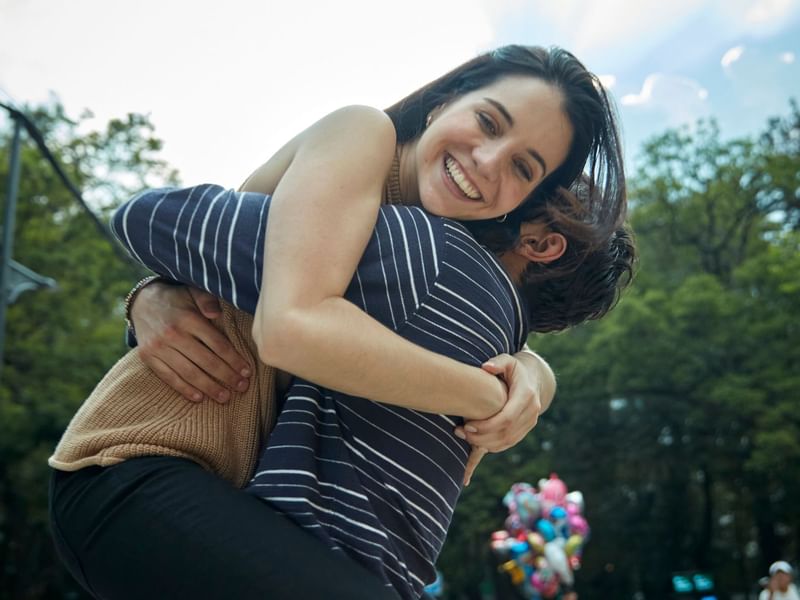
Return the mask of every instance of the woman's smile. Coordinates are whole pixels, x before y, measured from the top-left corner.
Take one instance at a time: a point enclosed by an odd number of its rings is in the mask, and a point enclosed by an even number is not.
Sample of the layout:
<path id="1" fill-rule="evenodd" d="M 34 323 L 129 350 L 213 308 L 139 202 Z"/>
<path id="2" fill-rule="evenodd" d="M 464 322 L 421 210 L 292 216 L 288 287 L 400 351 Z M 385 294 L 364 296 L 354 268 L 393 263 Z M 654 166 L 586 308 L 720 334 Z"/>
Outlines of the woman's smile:
<path id="1" fill-rule="evenodd" d="M 568 154 L 572 137 L 572 126 L 563 109 L 563 94 L 557 87 L 533 77 L 508 76 L 434 109 L 425 132 L 409 147 L 405 167 L 405 180 L 413 183 L 406 188 L 416 191 L 413 198 L 432 214 L 460 219 L 485 219 L 498 217 L 515 209 L 551 171 L 558 168 Z"/>
<path id="2" fill-rule="evenodd" d="M 471 201 L 479 201 L 483 199 L 481 193 L 466 174 L 459 163 L 449 154 L 445 154 L 444 159 L 444 172 L 447 178 L 455 187 L 454 193 L 458 196 L 462 196 Z"/>

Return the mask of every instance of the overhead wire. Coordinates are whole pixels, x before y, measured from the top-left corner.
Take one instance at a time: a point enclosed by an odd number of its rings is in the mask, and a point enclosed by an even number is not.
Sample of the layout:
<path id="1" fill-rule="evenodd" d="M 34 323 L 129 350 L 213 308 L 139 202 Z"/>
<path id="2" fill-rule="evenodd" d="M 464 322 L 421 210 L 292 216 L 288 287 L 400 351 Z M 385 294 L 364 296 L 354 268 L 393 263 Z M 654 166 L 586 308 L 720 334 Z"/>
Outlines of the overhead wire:
<path id="1" fill-rule="evenodd" d="M 0 101 L 0 108 L 7 110 L 13 119 L 17 119 L 22 125 L 41 153 L 54 170 L 56 174 L 67 189 L 76 200 L 94 224 L 101 235 L 108 239 L 114 251 L 120 259 L 129 264 L 139 266 L 121 248 L 110 230 L 90 208 L 77 187 L 70 179 L 48 147 L 40 130 L 26 114 L 14 107 Z"/>

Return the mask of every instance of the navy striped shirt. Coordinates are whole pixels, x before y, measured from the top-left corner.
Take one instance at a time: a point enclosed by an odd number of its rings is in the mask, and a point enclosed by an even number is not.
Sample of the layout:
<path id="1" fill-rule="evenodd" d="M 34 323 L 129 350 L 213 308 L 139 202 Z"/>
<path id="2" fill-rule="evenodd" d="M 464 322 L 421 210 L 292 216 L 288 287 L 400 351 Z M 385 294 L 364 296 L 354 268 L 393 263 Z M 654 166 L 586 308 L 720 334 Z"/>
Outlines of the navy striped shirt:
<path id="1" fill-rule="evenodd" d="M 404 598 L 419 598 L 423 586 L 435 578 L 433 566 L 444 541 L 459 491 L 470 447 L 452 434 L 460 418 L 411 410 L 350 396 L 295 378 L 248 490 L 271 503 L 334 548 L 343 551 L 375 572 Z M 519 351 L 527 334 L 523 308 L 510 279 L 494 257 L 482 248 L 459 223 L 429 215 L 418 208 L 387 206 L 380 209 L 376 227 L 345 297 L 401 336 L 428 349 L 475 366 L 500 353 Z M 185 283 L 197 285 L 249 312 L 255 312 L 261 278 L 263 240 L 270 200 L 261 194 L 239 193 L 208 184 L 186 189 L 163 189 L 144 192 L 119 208 L 112 219 L 114 232 L 137 260 L 159 273 Z"/>

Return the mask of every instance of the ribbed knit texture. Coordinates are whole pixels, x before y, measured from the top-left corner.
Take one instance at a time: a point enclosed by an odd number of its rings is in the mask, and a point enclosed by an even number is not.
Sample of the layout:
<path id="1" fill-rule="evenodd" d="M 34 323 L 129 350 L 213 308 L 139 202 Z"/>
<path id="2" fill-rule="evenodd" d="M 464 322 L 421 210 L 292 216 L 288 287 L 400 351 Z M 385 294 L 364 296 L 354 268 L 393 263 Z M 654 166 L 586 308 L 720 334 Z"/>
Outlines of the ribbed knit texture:
<path id="1" fill-rule="evenodd" d="M 196 462 L 241 488 L 251 477 L 262 441 L 275 421 L 275 370 L 261 363 L 251 336 L 252 316 L 222 301 L 223 311 L 215 323 L 249 364 L 253 375 L 246 393 L 233 392 L 226 405 L 207 399 L 197 403 L 188 401 L 161 381 L 141 360 L 138 349 L 133 349 L 120 359 L 101 381 L 73 418 L 49 461 L 50 466 L 58 470 L 73 471 L 92 465 L 109 466 L 134 457 L 158 455 L 184 457 Z"/>

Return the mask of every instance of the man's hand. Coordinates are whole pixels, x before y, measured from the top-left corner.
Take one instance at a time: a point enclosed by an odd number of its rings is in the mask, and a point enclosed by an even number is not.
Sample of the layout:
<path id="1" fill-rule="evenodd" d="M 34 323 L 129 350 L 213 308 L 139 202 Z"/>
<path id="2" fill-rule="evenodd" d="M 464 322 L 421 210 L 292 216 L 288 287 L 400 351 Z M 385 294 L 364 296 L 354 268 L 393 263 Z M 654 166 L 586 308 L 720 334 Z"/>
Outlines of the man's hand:
<path id="1" fill-rule="evenodd" d="M 141 359 L 162 381 L 188 399 L 200 402 L 205 396 L 224 404 L 230 399 L 229 389 L 241 392 L 248 388 L 251 373 L 247 363 L 235 350 L 229 341 L 209 320 L 221 315 L 219 303 L 214 296 L 202 291 L 182 286 L 175 286 L 155 282 L 142 288 L 135 297 L 131 312 Z"/>

